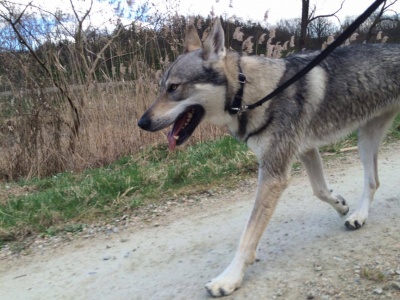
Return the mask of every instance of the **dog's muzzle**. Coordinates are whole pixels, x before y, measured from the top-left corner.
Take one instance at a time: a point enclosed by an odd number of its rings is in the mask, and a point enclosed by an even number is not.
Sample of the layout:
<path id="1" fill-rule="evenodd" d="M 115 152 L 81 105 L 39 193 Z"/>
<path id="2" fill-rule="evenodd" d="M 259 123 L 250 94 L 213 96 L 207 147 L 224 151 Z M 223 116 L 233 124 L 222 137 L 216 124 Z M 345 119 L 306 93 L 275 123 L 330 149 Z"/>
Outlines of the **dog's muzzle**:
<path id="1" fill-rule="evenodd" d="M 148 131 L 153 131 L 151 130 L 152 124 L 151 119 L 147 113 L 147 112 L 139 119 L 138 124 L 138 126 L 142 129 Z"/>

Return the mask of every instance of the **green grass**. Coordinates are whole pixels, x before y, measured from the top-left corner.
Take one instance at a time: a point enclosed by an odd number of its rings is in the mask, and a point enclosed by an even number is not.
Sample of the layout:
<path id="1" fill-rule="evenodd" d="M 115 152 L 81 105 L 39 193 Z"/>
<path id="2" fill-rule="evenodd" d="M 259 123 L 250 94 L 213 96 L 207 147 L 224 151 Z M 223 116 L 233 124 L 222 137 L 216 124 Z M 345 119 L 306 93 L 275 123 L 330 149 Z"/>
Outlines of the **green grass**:
<path id="1" fill-rule="evenodd" d="M 164 146 L 150 147 L 131 157 L 123 157 L 111 165 L 102 168 L 87 170 L 79 174 L 68 172 L 46 178 L 10 183 L 11 189 L 17 185 L 27 187 L 28 194 L 16 196 L 21 192 L 7 197 L 0 197 L 0 248 L 6 242 L 34 234 L 56 235 L 59 231 L 70 232 L 81 231 L 86 224 L 121 216 L 121 214 L 132 213 L 141 205 L 166 201 L 172 197 L 195 194 L 223 184 L 228 187 L 232 187 L 245 176 L 256 172 L 257 168 L 256 159 L 244 144 L 237 142 L 230 137 L 224 137 L 216 141 L 187 146 L 171 152 Z M 340 142 L 322 148 L 321 152 L 340 153 L 340 149 L 356 145 L 357 134 L 353 133 Z M 388 142 L 400 139 L 400 115 L 390 130 L 387 138 Z M 301 169 L 301 165 L 296 161 L 293 166 L 294 171 Z M 227 183 L 226 177 L 231 178 Z"/>
<path id="2" fill-rule="evenodd" d="M 385 273 L 380 270 L 375 268 L 363 267 L 361 270 L 360 276 L 365 279 L 376 282 L 383 282 L 387 278 L 387 274 L 386 276 Z"/>
<path id="3" fill-rule="evenodd" d="M 217 141 L 199 144 L 171 152 L 164 146 L 153 147 L 139 153 L 134 157 L 124 157 L 107 167 L 85 171 L 81 174 L 65 173 L 46 178 L 18 182 L 22 186 L 33 186 L 35 192 L 20 196 L 11 196 L 0 204 L 0 243 L 7 240 L 11 240 L 31 234 L 43 233 L 53 235 L 57 233 L 55 229 L 63 224 L 62 231 L 78 231 L 82 229 L 82 224 L 99 219 L 116 217 L 128 211 L 132 211 L 140 205 L 162 200 L 174 195 L 196 193 L 211 185 L 219 184 L 226 175 L 233 176 L 240 176 L 245 174 L 254 173 L 257 168 L 256 160 L 246 146 L 229 137 L 225 137 Z M 73 228 L 71 223 L 80 224 Z"/>

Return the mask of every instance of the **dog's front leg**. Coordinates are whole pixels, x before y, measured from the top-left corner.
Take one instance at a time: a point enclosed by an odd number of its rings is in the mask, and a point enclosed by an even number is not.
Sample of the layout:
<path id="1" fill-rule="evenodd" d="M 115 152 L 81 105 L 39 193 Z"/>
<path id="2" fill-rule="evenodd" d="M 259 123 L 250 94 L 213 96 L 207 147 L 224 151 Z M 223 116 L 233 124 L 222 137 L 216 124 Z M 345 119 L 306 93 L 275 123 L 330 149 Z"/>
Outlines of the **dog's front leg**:
<path id="1" fill-rule="evenodd" d="M 258 243 L 273 213 L 279 198 L 286 186 L 289 179 L 288 172 L 284 172 L 285 174 L 279 177 L 268 175 L 266 169 L 260 168 L 258 185 L 255 203 L 249 220 L 240 240 L 238 249 L 232 261 L 225 271 L 206 285 L 206 288 L 212 296 L 224 296 L 232 293 L 241 286 L 241 285 L 246 268 L 254 262 L 256 258 L 256 251 Z"/>

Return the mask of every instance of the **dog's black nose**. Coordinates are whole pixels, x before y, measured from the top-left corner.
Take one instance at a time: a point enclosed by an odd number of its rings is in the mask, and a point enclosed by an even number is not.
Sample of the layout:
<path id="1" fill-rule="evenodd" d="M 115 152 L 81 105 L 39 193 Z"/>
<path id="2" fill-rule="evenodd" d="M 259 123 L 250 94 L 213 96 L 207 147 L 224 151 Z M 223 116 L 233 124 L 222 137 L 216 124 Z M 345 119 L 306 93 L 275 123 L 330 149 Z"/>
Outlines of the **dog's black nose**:
<path id="1" fill-rule="evenodd" d="M 151 119 L 146 115 L 148 114 L 144 114 L 139 120 L 138 122 L 138 126 L 144 130 L 149 130 L 151 127 Z"/>

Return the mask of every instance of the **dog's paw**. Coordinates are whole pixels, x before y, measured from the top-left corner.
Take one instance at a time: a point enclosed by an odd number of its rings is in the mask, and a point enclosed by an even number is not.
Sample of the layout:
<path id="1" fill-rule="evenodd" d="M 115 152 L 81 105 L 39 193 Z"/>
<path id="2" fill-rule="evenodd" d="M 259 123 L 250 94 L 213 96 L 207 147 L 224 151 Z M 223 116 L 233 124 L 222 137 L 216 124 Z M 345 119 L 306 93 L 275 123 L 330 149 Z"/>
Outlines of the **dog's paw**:
<path id="1" fill-rule="evenodd" d="M 237 278 L 227 275 L 222 274 L 205 285 L 208 292 L 211 296 L 216 297 L 226 296 L 231 294 L 240 287 L 242 282 L 242 278 Z"/>
<path id="2" fill-rule="evenodd" d="M 360 228 L 365 224 L 367 217 L 367 216 L 360 213 L 354 213 L 346 220 L 345 225 L 348 229 L 353 230 L 359 229 Z"/>
<path id="3" fill-rule="evenodd" d="M 332 197 L 333 196 L 335 200 L 333 201 L 332 205 L 339 214 L 339 215 L 343 216 L 346 215 L 349 211 L 349 207 L 346 200 L 341 196 L 342 195 L 332 193 Z"/>

